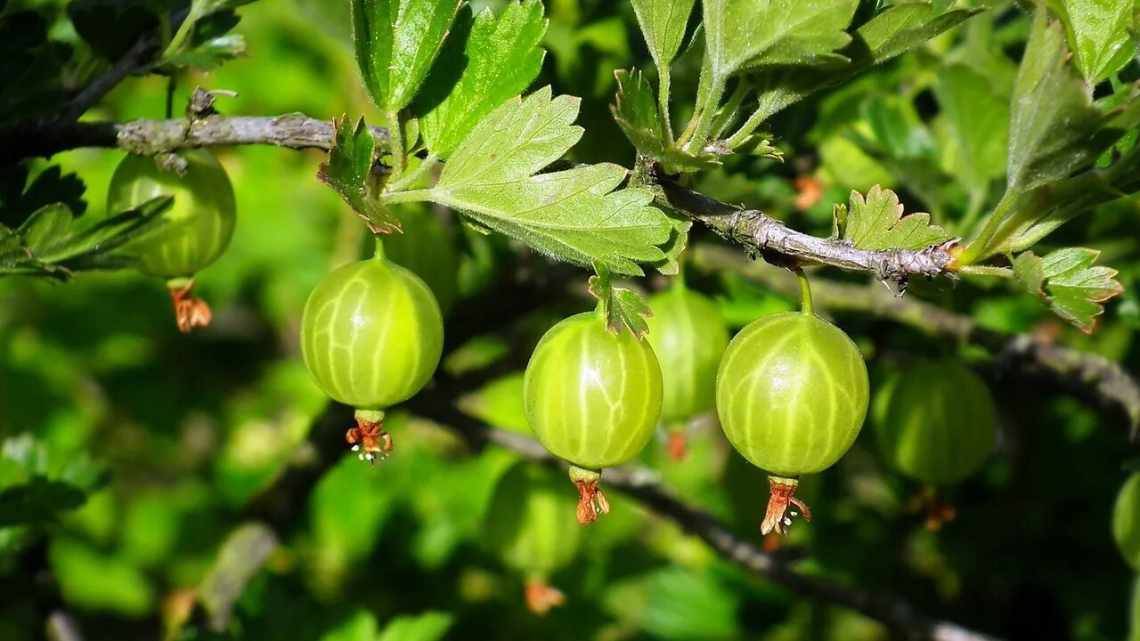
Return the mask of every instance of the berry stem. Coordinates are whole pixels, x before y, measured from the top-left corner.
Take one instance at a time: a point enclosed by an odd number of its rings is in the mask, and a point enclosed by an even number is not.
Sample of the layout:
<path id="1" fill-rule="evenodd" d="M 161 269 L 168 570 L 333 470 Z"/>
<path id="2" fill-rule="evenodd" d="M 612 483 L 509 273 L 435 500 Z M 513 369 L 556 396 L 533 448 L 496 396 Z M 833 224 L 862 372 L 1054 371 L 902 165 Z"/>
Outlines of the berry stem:
<path id="1" fill-rule="evenodd" d="M 801 297 L 801 312 L 810 315 L 814 313 L 810 284 L 801 266 L 795 265 L 792 269 L 796 275 L 799 282 Z"/>
<path id="2" fill-rule="evenodd" d="M 383 236 L 380 234 L 374 234 L 374 250 L 373 257 L 377 260 L 385 260 L 385 252 L 383 242 Z"/>

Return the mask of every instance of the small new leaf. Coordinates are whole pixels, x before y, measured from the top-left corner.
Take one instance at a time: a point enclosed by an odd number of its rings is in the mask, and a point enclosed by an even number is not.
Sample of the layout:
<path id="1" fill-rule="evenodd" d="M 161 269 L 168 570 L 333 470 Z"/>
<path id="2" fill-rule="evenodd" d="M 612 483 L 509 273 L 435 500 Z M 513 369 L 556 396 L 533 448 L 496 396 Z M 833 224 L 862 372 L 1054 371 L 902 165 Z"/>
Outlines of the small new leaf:
<path id="1" fill-rule="evenodd" d="M 639 338 L 645 336 L 649 330 L 648 324 L 645 319 L 652 315 L 652 310 L 640 295 L 634 290 L 615 286 L 610 272 L 603 264 L 594 263 L 595 275 L 590 277 L 588 285 L 589 292 L 600 301 L 609 331 L 616 334 L 626 328 Z"/>
<path id="2" fill-rule="evenodd" d="M 615 120 L 638 152 L 665 165 L 669 172 L 692 171 L 714 168 L 721 163 L 715 154 L 701 151 L 698 155 L 690 154 L 670 144 L 661 119 L 653 90 L 641 72 L 635 69 L 631 71 L 619 70 L 614 73 L 619 87 L 611 110 Z"/>
<path id="3" fill-rule="evenodd" d="M 869 250 L 886 250 L 895 249 L 918 250 L 946 242 L 953 237 L 945 229 L 930 222 L 930 213 L 912 213 L 904 216 L 902 205 L 894 192 L 874 185 L 865 196 L 856 191 L 851 191 L 849 208 L 840 204 L 835 206 L 834 219 L 834 228 L 837 235 L 859 248 Z"/>
<path id="4" fill-rule="evenodd" d="M 208 71 L 245 54 L 246 44 L 243 36 L 239 34 L 226 34 L 208 40 L 193 48 L 174 55 L 166 59 L 163 67 L 184 68 L 188 67 L 204 71 Z"/>
<path id="5" fill-rule="evenodd" d="M 361 118 L 353 128 L 350 124 L 347 117 L 342 117 L 336 121 L 334 143 L 327 162 L 322 164 L 317 176 L 332 187 L 342 198 L 365 222 L 373 233 L 382 234 L 400 231 L 400 222 L 378 198 L 381 185 L 380 176 L 376 170 L 375 143 L 370 130 Z"/>
<path id="6" fill-rule="evenodd" d="M 481 121 L 457 149 L 445 165 L 437 184 L 429 191 L 431 200 L 458 210 L 481 225 L 520 240 L 549 256 L 585 266 L 597 261 L 618 274 L 642 275 L 638 262 L 661 262 L 666 256 L 658 246 L 669 241 L 673 225 L 663 213 L 650 205 L 653 195 L 645 189 L 617 189 L 627 176 L 625 168 L 607 163 L 582 166 L 562 171 L 533 175 L 562 156 L 581 138 L 582 129 L 572 124 L 578 115 L 579 99 L 567 96 L 553 98 L 549 86 L 524 98 L 516 98 L 499 107 Z"/>
<path id="7" fill-rule="evenodd" d="M 452 22 L 461 4 L 461 0 L 352 0 L 352 13 L 356 57 L 367 89 L 378 106 L 386 112 L 395 112 L 407 106 L 412 100 L 440 51 Z"/>
<path id="8" fill-rule="evenodd" d="M 1116 280 L 1117 270 L 1103 266 L 1093 266 L 1101 252 L 1085 248 L 1065 248 L 1054 252 L 1044 257 L 1038 257 L 1032 252 L 1023 252 L 1013 262 L 1014 273 L 1018 281 L 1025 289 L 1045 302 L 1053 312 L 1086 333 L 1092 333 L 1096 325 L 1096 318 L 1103 313 L 1103 303 L 1123 292 L 1123 286 Z"/>

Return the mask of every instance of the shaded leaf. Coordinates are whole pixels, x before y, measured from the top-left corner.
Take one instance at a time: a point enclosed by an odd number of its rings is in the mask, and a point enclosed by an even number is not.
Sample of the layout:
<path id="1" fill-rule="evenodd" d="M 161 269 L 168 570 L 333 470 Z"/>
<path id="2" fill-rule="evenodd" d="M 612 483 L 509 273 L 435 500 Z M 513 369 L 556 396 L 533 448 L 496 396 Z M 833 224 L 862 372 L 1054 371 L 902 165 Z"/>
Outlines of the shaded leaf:
<path id="1" fill-rule="evenodd" d="M 29 184 L 27 167 L 21 164 L 14 164 L 0 168 L 0 223 L 12 228 L 17 228 L 34 212 L 46 206 L 62 202 L 76 216 L 81 216 L 86 210 L 87 204 L 84 198 L 86 187 L 81 178 L 75 173 L 63 174 L 59 166 L 51 166 L 41 171 Z"/>
<path id="2" fill-rule="evenodd" d="M 1088 164 L 1119 136 L 1097 135 L 1107 119 L 1093 105 L 1091 93 L 1075 69 L 1067 62 L 1068 54 L 1060 24 L 1049 20 L 1044 9 L 1036 13 L 1033 29 L 1015 83 L 1011 104 L 1008 159 L 1008 190 L 1024 191 L 1067 176 L 1080 167 Z"/>
<path id="3" fill-rule="evenodd" d="M 85 502 L 86 494 L 80 488 L 65 482 L 47 480 L 41 477 L 34 477 L 29 482 L 0 489 L 0 527 L 24 524 L 39 524 L 53 521 L 59 513 L 77 508 Z"/>
<path id="4" fill-rule="evenodd" d="M 390 112 L 399 110 L 410 104 L 440 50 L 449 28 L 461 4 L 461 0 L 352 0 L 352 12 L 356 58 L 364 79 L 365 85 L 376 104 L 384 110 Z"/>
<path id="5" fill-rule="evenodd" d="M 1075 53 L 1076 63 L 1087 82 L 1093 85 L 1107 78 L 1126 64 L 1137 52 L 1136 44 L 1129 32 L 1136 30 L 1135 16 L 1140 15 L 1135 3 L 1123 0 L 1048 0 L 1047 5 L 1060 19 L 1065 27 L 1070 49 Z"/>
<path id="6" fill-rule="evenodd" d="M 661 261 L 666 256 L 657 246 L 669 240 L 672 224 L 662 212 L 650 206 L 652 193 L 638 189 L 617 189 L 626 177 L 626 169 L 610 164 L 589 165 L 552 173 L 532 175 L 564 155 L 581 137 L 582 129 L 571 124 L 578 114 L 579 100 L 568 96 L 553 98 L 549 88 L 544 88 L 526 97 L 509 101 L 484 118 L 453 154 L 443 170 L 437 185 L 430 190 L 430 199 L 461 211 L 480 225 L 523 241 L 552 257 L 587 266 L 596 260 L 619 273 L 641 275 L 637 262 Z"/>
<path id="7" fill-rule="evenodd" d="M 645 318 L 652 315 L 652 310 L 638 292 L 630 289 L 615 286 L 610 272 L 603 264 L 594 264 L 596 274 L 589 279 L 589 292 L 599 300 L 609 331 L 616 334 L 627 328 L 637 337 L 643 337 L 650 330 Z"/>
<path id="8" fill-rule="evenodd" d="M 73 217 L 68 207 L 60 202 L 40 208 L 32 214 L 16 232 L 21 236 L 23 245 L 34 256 L 38 256 L 41 252 L 46 251 L 63 241 L 69 230 Z"/>
<path id="9" fill-rule="evenodd" d="M 1025 289 L 1047 303 L 1052 311 L 1087 334 L 1095 329 L 1095 319 L 1103 313 L 1103 302 L 1123 293 L 1123 286 L 1116 280 L 1117 270 L 1102 266 L 1093 266 L 1101 252 L 1085 248 L 1065 248 L 1040 258 L 1032 252 L 1025 252 L 1017 256 L 1013 263 L 1014 274 Z"/>
<path id="10" fill-rule="evenodd" d="M 538 0 L 509 3 L 497 17 L 488 7 L 472 19 L 469 7 L 462 10 L 455 30 L 434 67 L 418 102 L 426 103 L 419 109 L 423 114 L 420 119 L 421 132 L 429 150 L 434 154 L 446 158 L 483 117 L 507 100 L 521 93 L 530 85 L 540 72 L 545 53 L 540 45 L 547 26 L 542 3 Z"/>
<path id="11" fill-rule="evenodd" d="M 702 152 L 698 155 L 693 155 L 670 144 L 661 120 L 653 90 L 641 72 L 635 69 L 631 71 L 619 70 L 614 73 L 619 87 L 611 110 L 615 120 L 638 152 L 666 165 L 668 171 L 693 171 L 712 168 L 721 165 L 717 155 Z"/>
<path id="12" fill-rule="evenodd" d="M 664 69 L 668 67 L 680 49 L 686 28 L 695 0 L 631 0 L 642 33 L 654 62 L 658 69 Z"/>
<path id="13" fill-rule="evenodd" d="M 389 233 L 400 230 L 399 219 L 379 200 L 380 178 L 376 170 L 375 143 L 371 132 L 362 117 L 353 128 L 345 116 L 335 121 L 335 139 L 327 161 L 321 165 L 318 175 L 320 179 L 330 185 L 342 198 L 366 223 L 374 233 Z"/>
<path id="14" fill-rule="evenodd" d="M 976 193 L 984 193 L 989 187 L 991 181 L 1004 175 L 1006 162 L 1006 143 L 1008 136 L 1008 99 L 997 92 L 989 79 L 964 65 L 951 65 L 940 70 L 934 90 L 940 109 L 941 123 L 948 133 L 954 153 L 949 168 L 967 188 Z"/>
<path id="15" fill-rule="evenodd" d="M 905 249 L 918 250 L 948 241 L 953 237 L 940 226 L 932 224 L 928 213 L 912 213 L 904 216 L 902 205 L 893 191 L 874 185 L 865 196 L 856 191 L 851 191 L 849 208 L 841 204 L 835 206 L 835 229 L 841 238 L 862 249 L 873 250 Z"/>
<path id="16" fill-rule="evenodd" d="M 152 7 L 153 3 L 142 0 L 74 0 L 67 5 L 67 15 L 76 31 L 95 52 L 107 60 L 118 61 L 127 51 L 143 34 L 158 27 L 160 20 Z"/>

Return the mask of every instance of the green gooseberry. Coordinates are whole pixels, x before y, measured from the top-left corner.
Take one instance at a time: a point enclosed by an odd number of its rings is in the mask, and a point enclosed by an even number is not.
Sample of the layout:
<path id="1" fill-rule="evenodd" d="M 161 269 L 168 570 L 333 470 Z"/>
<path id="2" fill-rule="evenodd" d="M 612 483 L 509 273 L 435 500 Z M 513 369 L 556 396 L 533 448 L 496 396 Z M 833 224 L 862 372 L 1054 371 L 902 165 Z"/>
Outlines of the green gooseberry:
<path id="1" fill-rule="evenodd" d="M 498 480 L 486 514 L 483 539 L 488 547 L 506 566 L 523 575 L 526 581 L 525 596 L 528 607 L 535 613 L 542 614 L 562 602 L 562 594 L 548 583 L 552 574 L 568 565 L 576 557 L 582 534 L 568 508 L 568 499 L 550 470 L 527 462 L 518 462 Z"/>
<path id="2" fill-rule="evenodd" d="M 1112 530 L 1114 539 L 1122 555 L 1128 564 L 1135 570 L 1140 572 L 1140 472 L 1135 472 L 1127 479 L 1119 492 L 1115 502 L 1112 521 Z"/>
<path id="3" fill-rule="evenodd" d="M 151 157 L 129 155 L 120 162 L 112 176 L 107 199 L 107 214 L 114 215 L 136 208 L 159 196 L 173 196 L 173 201 L 169 209 L 163 213 L 164 225 L 128 244 L 124 249 L 136 258 L 140 272 L 166 279 L 173 299 L 178 326 L 183 332 L 210 323 L 210 308 L 202 301 L 191 296 L 194 275 L 218 259 L 230 243 L 236 222 L 236 209 L 234 191 L 225 170 L 211 153 L 202 149 L 181 152 L 177 155 L 186 164 L 183 174 L 160 169 Z"/>
<path id="4" fill-rule="evenodd" d="M 385 259 L 379 250 L 375 257 L 343 266 L 328 274 L 311 293 L 304 308 L 301 326 L 301 346 L 304 362 L 318 386 L 336 401 L 356 408 L 356 426 L 348 431 L 346 438 L 362 459 L 370 461 L 391 451 L 391 437 L 381 429 L 384 409 L 408 399 L 421 390 L 436 370 L 442 352 L 443 326 L 440 310 L 428 286 L 412 272 Z"/>
<path id="5" fill-rule="evenodd" d="M 928 484 L 939 486 L 954 484 L 975 473 L 992 453 L 996 445 L 997 415 L 995 402 L 985 383 L 968 368 L 955 359 L 920 362 L 900 373 L 880 389 L 874 399 L 875 429 L 881 451 L 887 460 L 905 475 Z"/>
<path id="6" fill-rule="evenodd" d="M 661 366 L 663 383 L 663 398 L 662 417 L 667 424 L 675 425 L 699 414 L 712 410 L 715 406 L 716 374 L 721 357 L 728 343 L 727 327 L 716 305 L 700 293 L 689 289 L 679 280 L 670 290 L 651 296 L 648 303 L 654 314 L 647 319 L 649 327 L 648 339 Z M 675 459 L 682 458 L 684 451 L 684 431 L 672 431 L 670 435 L 670 451 Z"/>
<path id="7" fill-rule="evenodd" d="M 537 438 L 548 451 L 572 464 L 570 474 L 579 492 L 578 520 L 584 524 L 594 522 L 599 512 L 608 512 L 608 504 L 597 486 L 601 468 L 625 463 L 634 458 L 649 441 L 660 418 L 662 399 L 662 380 L 660 367 L 649 343 L 624 328 L 616 333 L 609 331 L 600 309 L 563 319 L 545 333 L 532 354 L 524 376 L 524 405 L 528 423 Z"/>
<path id="8" fill-rule="evenodd" d="M 857 347 L 842 330 L 813 314 L 807 280 L 800 271 L 803 300 L 803 310 L 764 316 L 747 326 L 733 338 L 725 352 L 717 374 L 717 409 L 723 431 L 732 445 L 744 458 L 769 473 L 770 499 L 761 530 L 765 534 L 775 529 L 783 534 L 795 513 L 785 516 L 790 504 L 797 506 L 810 521 L 810 509 L 793 496 L 800 475 L 826 470 L 847 452 L 859 434 L 867 412 L 869 387 L 866 365 Z"/>

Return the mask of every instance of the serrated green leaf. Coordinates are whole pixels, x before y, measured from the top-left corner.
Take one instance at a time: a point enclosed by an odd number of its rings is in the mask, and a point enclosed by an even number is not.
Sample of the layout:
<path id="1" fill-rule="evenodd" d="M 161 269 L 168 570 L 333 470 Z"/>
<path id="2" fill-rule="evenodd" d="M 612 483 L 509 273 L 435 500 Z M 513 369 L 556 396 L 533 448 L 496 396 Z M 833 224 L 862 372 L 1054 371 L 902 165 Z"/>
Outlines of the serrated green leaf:
<path id="1" fill-rule="evenodd" d="M 670 144 L 662 123 L 653 89 L 640 71 L 635 69 L 631 71 L 619 70 L 614 73 L 619 87 L 611 110 L 615 120 L 638 152 L 666 165 L 667 172 L 694 171 L 713 168 L 720 165 L 718 157 L 713 154 L 703 152 L 698 155 L 693 155 Z"/>
<path id="2" fill-rule="evenodd" d="M 435 65 L 417 102 L 424 104 L 420 120 L 421 132 L 430 152 L 445 159 L 481 119 L 501 104 L 525 90 L 540 72 L 545 53 L 540 45 L 547 26 L 542 3 L 538 0 L 509 3 L 497 17 L 488 8 L 472 19 L 470 9 L 465 7 L 456 22 L 457 26 Z"/>
<path id="3" fill-rule="evenodd" d="M 71 270 L 101 267 L 109 264 L 115 251 L 130 241 L 153 231 L 167 222 L 161 215 L 173 204 L 173 196 L 159 196 L 145 202 L 136 208 L 105 219 L 94 225 L 69 237 L 63 242 L 42 253 L 39 258 L 43 261 L 57 263 Z"/>
<path id="4" fill-rule="evenodd" d="M 983 10 L 982 8 L 958 9 L 947 11 L 933 3 L 920 1 L 894 4 L 872 18 L 856 30 L 856 49 L 864 52 L 866 63 L 878 64 L 924 44 L 933 38 L 956 26 Z"/>
<path id="5" fill-rule="evenodd" d="M 851 36 L 845 31 L 858 4 L 858 0 L 834 0 L 827 2 L 807 0 L 707 0 L 702 3 L 706 43 L 706 64 L 713 77 L 723 79 L 744 68 L 812 63 L 816 58 L 840 49 L 851 41 Z"/>
<path id="6" fill-rule="evenodd" d="M 582 129 L 572 124 L 578 113 L 579 99 L 567 96 L 553 97 L 548 86 L 527 97 L 509 101 L 483 119 L 450 157 L 429 199 L 459 210 L 479 224 L 525 242 L 549 256 L 586 266 L 597 260 L 618 273 L 639 275 L 643 273 L 637 262 L 663 261 L 665 254 L 657 246 L 669 240 L 672 224 L 662 212 L 650 206 L 652 194 L 644 189 L 616 189 L 626 177 L 626 170 L 614 164 L 599 164 L 539 175 L 533 174 L 563 156 L 581 137 Z"/>
<path id="7" fill-rule="evenodd" d="M 595 263 L 594 267 L 596 274 L 589 279 L 588 290 L 600 303 L 609 331 L 616 334 L 628 328 L 636 337 L 643 337 L 650 330 L 645 318 L 652 315 L 652 310 L 638 292 L 614 285 L 612 275 L 603 264 Z"/>
<path id="8" fill-rule="evenodd" d="M 633 8 L 642 33 L 654 62 L 658 69 L 663 69 L 668 67 L 680 49 L 686 28 L 695 0 L 632 0 Z"/>
<path id="9" fill-rule="evenodd" d="M 1008 160 L 1008 191 L 1027 191 L 1047 182 L 1067 177 L 1074 170 L 1089 163 L 1111 142 L 1095 135 L 1104 123 L 1104 117 L 1093 105 L 1091 93 L 1068 59 L 1064 35 L 1059 23 L 1049 20 L 1044 9 L 1036 13 L 1033 29 L 1015 82 L 1011 103 Z"/>
<path id="10" fill-rule="evenodd" d="M 327 162 L 322 164 L 318 176 L 338 193 L 366 223 L 374 233 L 389 233 L 400 230 L 399 219 L 379 200 L 380 180 L 375 170 L 375 143 L 370 130 L 362 118 L 357 123 L 355 127 L 350 126 L 346 116 L 336 120 L 334 143 Z"/>
<path id="11" fill-rule="evenodd" d="M 1103 302 L 1123 293 L 1123 287 L 1115 278 L 1117 270 L 1102 266 L 1093 266 L 1101 252 L 1085 248 L 1065 248 L 1054 252 L 1044 257 L 1038 257 L 1032 252 L 1025 252 L 1017 256 L 1013 262 L 1014 275 L 1025 289 L 1047 303 L 1052 311 L 1087 334 L 1095 329 L 1095 319 L 1103 313 Z"/>
<path id="12" fill-rule="evenodd" d="M 1124 0 L 1048 0 L 1047 5 L 1060 19 L 1065 27 L 1070 50 L 1075 52 L 1076 64 L 1089 84 L 1093 85 L 1107 78 L 1126 64 L 1137 52 L 1136 42 L 1129 31 L 1137 31 L 1136 16 L 1140 16 L 1140 11 L 1135 3 Z"/>
<path id="13" fill-rule="evenodd" d="M 876 185 L 870 189 L 865 197 L 857 191 L 851 192 L 849 209 L 837 204 L 835 216 L 835 229 L 841 233 L 841 237 L 860 249 L 875 250 L 903 249 L 919 250 L 948 241 L 953 237 L 940 226 L 931 224 L 929 213 L 914 213 L 904 216 L 902 205 L 894 192 Z"/>
<path id="14" fill-rule="evenodd" d="M 55 203 L 36 210 L 20 227 L 17 232 L 21 237 L 24 247 L 34 256 L 62 242 L 67 234 L 74 218 L 69 208 L 62 203 Z"/>
<path id="15" fill-rule="evenodd" d="M 939 71 L 934 90 L 940 109 L 940 123 L 948 134 L 955 154 L 947 168 L 974 194 L 984 195 L 993 180 L 1000 178 L 1005 173 L 1009 115 L 1008 98 L 998 92 L 989 79 L 964 65 L 951 65 Z"/>
<path id="16" fill-rule="evenodd" d="M 386 112 L 395 112 L 409 105 L 429 71 L 441 48 L 450 26 L 461 4 L 461 0 L 352 0 L 352 12 L 356 58 L 364 79 L 365 85 L 376 104 Z"/>
<path id="17" fill-rule="evenodd" d="M 860 26 L 854 33 L 854 40 L 840 52 L 851 59 L 851 63 L 841 67 L 782 68 L 762 69 L 751 76 L 760 91 L 756 110 L 762 120 L 820 90 L 838 83 L 872 66 L 886 61 L 921 45 L 978 13 L 982 9 L 964 9 L 945 11 L 932 2 L 904 2 L 892 5 Z"/>

